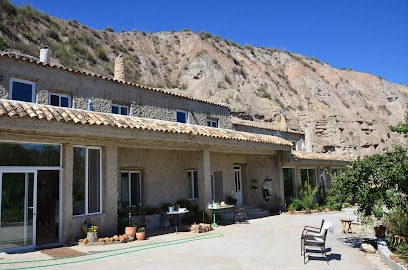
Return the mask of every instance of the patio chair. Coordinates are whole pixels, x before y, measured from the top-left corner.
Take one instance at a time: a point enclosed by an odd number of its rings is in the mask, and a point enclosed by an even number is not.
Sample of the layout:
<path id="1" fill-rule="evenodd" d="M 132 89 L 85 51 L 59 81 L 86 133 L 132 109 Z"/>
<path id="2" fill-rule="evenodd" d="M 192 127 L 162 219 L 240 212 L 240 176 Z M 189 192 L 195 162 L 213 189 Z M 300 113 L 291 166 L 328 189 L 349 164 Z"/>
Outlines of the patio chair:
<path id="1" fill-rule="evenodd" d="M 303 229 L 301 236 L 301 255 L 303 255 L 304 245 L 304 240 L 307 238 L 312 237 L 316 235 L 320 234 L 324 224 L 325 220 L 323 219 L 322 219 L 320 227 L 308 226 L 306 225 Z"/>
<path id="2" fill-rule="evenodd" d="M 243 208 L 239 208 L 235 207 L 234 210 L 234 220 L 235 224 L 237 222 L 242 223 L 240 222 L 245 222 L 247 223 L 248 221 L 247 217 L 247 213 L 245 209 Z"/>
<path id="3" fill-rule="evenodd" d="M 325 228 L 324 227 L 323 231 L 322 235 L 321 235 L 310 237 L 305 238 L 303 244 L 303 248 L 304 264 L 306 264 L 306 255 L 307 247 L 317 247 L 321 249 L 321 252 L 324 257 L 325 257 L 327 264 L 329 264 L 326 252 L 326 239 L 327 233 L 329 229 Z"/>

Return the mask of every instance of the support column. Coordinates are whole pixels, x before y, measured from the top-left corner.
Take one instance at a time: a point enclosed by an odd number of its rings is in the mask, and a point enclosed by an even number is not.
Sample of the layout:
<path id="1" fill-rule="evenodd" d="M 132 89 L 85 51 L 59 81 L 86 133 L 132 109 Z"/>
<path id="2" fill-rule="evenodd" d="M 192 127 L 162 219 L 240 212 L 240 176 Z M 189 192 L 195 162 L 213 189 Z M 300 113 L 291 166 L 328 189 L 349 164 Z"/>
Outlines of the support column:
<path id="1" fill-rule="evenodd" d="M 207 209 L 207 207 L 208 203 L 212 200 L 211 189 L 211 164 L 210 151 L 208 150 L 203 150 L 202 154 L 202 158 L 200 166 L 201 177 L 199 178 L 200 180 L 199 190 L 200 196 L 199 208 L 202 209 Z"/>

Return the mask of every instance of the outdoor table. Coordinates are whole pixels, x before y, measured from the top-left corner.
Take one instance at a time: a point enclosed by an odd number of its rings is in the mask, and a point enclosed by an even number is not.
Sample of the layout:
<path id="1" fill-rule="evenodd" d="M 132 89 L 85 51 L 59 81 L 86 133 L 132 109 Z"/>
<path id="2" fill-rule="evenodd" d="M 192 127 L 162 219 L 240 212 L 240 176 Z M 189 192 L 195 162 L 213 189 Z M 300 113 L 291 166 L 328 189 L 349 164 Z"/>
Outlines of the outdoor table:
<path id="1" fill-rule="evenodd" d="M 177 211 L 167 212 L 167 215 L 173 215 L 175 218 L 175 232 L 178 233 L 178 228 L 177 228 L 179 220 L 180 215 L 185 214 L 190 212 L 187 210 L 183 211 Z"/>
<path id="2" fill-rule="evenodd" d="M 212 226 L 218 226 L 218 224 L 216 222 L 216 211 L 226 209 L 234 208 L 236 206 L 232 205 L 223 205 L 225 206 L 208 207 L 208 209 L 210 209 L 212 211 L 213 215 L 213 221 Z"/>
<path id="3" fill-rule="evenodd" d="M 353 233 L 351 226 L 351 223 L 355 220 L 351 219 L 340 219 L 340 220 L 342 223 L 343 231 L 341 232 L 346 234 L 349 233 Z"/>

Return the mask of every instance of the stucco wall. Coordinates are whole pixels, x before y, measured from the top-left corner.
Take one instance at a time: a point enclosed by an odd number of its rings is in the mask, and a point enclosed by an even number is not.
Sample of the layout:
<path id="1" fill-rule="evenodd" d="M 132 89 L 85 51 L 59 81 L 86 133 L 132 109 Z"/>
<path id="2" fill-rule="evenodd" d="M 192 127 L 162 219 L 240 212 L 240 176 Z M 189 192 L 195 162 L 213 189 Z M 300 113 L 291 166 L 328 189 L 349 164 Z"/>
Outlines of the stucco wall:
<path id="1" fill-rule="evenodd" d="M 42 104 L 48 104 L 49 92 L 53 92 L 67 95 L 72 97 L 72 108 L 87 110 L 87 99 L 92 100 L 92 104 L 93 110 L 110 114 L 112 103 L 129 106 L 130 115 L 140 117 L 152 118 L 170 121 L 176 121 L 176 110 L 184 110 L 189 112 L 188 118 L 190 124 L 207 125 L 206 120 L 209 118 L 217 119 L 220 128 L 232 129 L 229 109 L 226 107 L 194 100 L 157 91 L 95 77 L 61 69 L 21 61 L 6 57 L 2 57 L 0 64 L 0 74 L 4 77 L 0 84 L 0 98 L 9 99 L 10 79 L 15 78 L 35 82 L 36 94 L 36 102 Z"/>

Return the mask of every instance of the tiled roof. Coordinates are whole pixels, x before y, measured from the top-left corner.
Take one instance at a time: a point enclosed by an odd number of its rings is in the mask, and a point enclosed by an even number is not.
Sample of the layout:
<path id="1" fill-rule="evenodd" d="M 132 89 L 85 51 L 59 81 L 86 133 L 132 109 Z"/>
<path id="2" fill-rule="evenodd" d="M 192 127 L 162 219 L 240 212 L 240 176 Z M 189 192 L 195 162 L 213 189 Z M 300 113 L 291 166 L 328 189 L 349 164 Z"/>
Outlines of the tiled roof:
<path id="1" fill-rule="evenodd" d="M 245 126 L 250 127 L 262 129 L 264 129 L 276 131 L 280 131 L 279 128 L 276 127 L 268 123 L 260 122 L 259 121 L 255 121 L 232 119 L 232 123 L 235 125 Z M 290 130 L 286 131 L 282 131 L 285 132 L 298 134 L 302 134 L 304 133 L 297 131 L 288 129 Z"/>
<path id="2" fill-rule="evenodd" d="M 13 53 L 7 53 L 1 52 L 0 57 L 6 57 L 11 58 L 15 60 L 18 60 L 27 62 L 41 66 L 47 66 L 52 68 L 61 69 L 69 72 L 83 74 L 81 75 L 96 77 L 104 80 L 111 81 L 122 84 L 136 87 L 148 90 L 160 92 L 165 94 L 196 101 L 203 102 L 205 103 L 228 108 L 226 104 L 215 103 L 186 96 L 161 89 L 145 86 L 130 82 L 125 81 L 117 80 L 96 74 L 72 69 L 71 68 L 67 68 L 61 65 L 48 64 L 40 62 L 36 58 L 28 56 L 12 54 Z"/>
<path id="3" fill-rule="evenodd" d="M 127 129 L 136 129 L 147 130 L 157 132 L 194 135 L 229 140 L 233 140 L 266 144 L 271 144 L 285 146 L 291 146 L 290 142 L 282 138 L 274 136 L 256 134 L 225 129 L 215 128 L 203 126 L 164 121 L 155 119 L 151 119 L 111 114 L 67 108 L 10 100 L 0 99 L 0 117 L 33 118 L 45 121 L 70 122 L 80 125 L 85 125 L 110 126 L 114 128 Z"/>
<path id="4" fill-rule="evenodd" d="M 302 160 L 312 160 L 331 161 L 339 161 L 350 162 L 351 160 L 348 156 L 344 155 L 333 154 L 325 153 L 315 153 L 300 151 L 292 151 L 292 154 L 295 159 Z"/>

